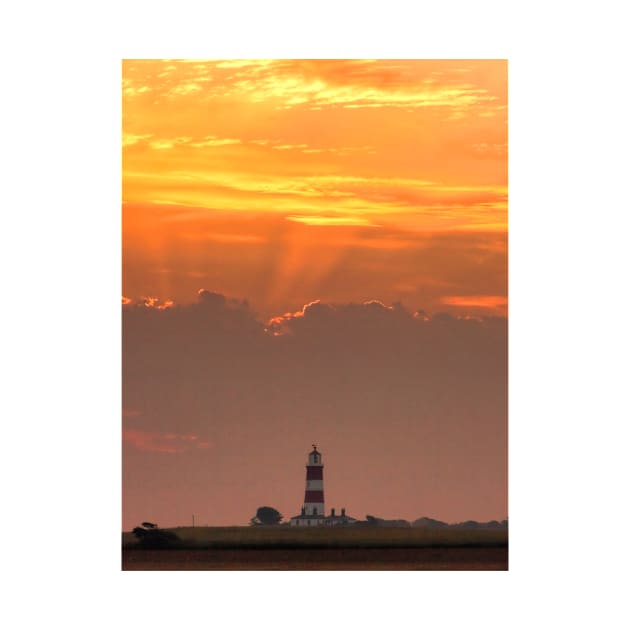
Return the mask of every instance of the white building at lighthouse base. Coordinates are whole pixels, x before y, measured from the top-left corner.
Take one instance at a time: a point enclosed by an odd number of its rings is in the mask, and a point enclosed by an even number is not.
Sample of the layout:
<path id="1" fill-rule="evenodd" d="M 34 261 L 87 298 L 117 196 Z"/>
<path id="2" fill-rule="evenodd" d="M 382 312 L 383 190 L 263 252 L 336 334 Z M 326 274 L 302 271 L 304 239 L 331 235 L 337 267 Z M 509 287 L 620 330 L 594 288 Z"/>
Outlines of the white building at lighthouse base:
<path id="1" fill-rule="evenodd" d="M 328 516 L 321 514 L 306 514 L 304 508 L 300 515 L 291 517 L 290 522 L 290 526 L 305 526 L 309 527 L 320 526 L 347 526 L 357 522 L 357 519 L 347 516 L 345 512 L 345 508 L 342 508 L 340 516 L 335 514 L 335 509 L 333 508 Z"/>

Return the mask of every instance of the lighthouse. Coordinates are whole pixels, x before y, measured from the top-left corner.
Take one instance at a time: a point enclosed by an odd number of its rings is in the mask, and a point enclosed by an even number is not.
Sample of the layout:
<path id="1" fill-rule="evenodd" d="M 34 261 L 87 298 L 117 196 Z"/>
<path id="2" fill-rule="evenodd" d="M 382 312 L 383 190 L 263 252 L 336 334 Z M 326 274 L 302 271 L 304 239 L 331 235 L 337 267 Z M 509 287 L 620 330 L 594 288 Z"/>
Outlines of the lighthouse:
<path id="1" fill-rule="evenodd" d="M 323 480 L 323 463 L 321 453 L 317 450 L 317 446 L 313 444 L 313 449 L 308 455 L 306 467 L 306 483 L 304 501 L 300 514 L 292 517 L 290 521 L 290 526 L 325 526 L 352 525 L 358 520 L 346 515 L 345 507 L 341 509 L 341 515 L 336 515 L 333 507 L 329 516 L 325 514 Z"/>
<path id="2" fill-rule="evenodd" d="M 325 516 L 324 503 L 323 474 L 323 465 L 321 453 L 317 451 L 317 446 L 313 444 L 313 450 L 309 453 L 306 468 L 306 480 L 305 495 L 303 507 L 303 514 L 307 517 L 323 518 Z"/>

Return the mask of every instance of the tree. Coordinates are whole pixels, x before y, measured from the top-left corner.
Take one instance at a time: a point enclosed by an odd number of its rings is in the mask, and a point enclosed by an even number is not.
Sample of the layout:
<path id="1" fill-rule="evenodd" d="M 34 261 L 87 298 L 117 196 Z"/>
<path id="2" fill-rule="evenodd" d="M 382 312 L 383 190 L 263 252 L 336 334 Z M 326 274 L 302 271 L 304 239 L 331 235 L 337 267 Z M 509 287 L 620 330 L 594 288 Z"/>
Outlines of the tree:
<path id="1" fill-rule="evenodd" d="M 276 525 L 280 523 L 283 517 L 275 508 L 266 506 L 258 507 L 255 517 L 250 520 L 250 525 Z"/>

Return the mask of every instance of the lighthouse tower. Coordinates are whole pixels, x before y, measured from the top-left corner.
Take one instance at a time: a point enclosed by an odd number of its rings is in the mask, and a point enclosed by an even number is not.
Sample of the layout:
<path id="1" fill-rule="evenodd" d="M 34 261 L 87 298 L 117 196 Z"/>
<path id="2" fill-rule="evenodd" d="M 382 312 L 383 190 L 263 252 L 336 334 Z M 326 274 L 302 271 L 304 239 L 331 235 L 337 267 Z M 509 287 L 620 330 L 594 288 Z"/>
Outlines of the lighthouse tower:
<path id="1" fill-rule="evenodd" d="M 323 476 L 323 466 L 321 453 L 317 451 L 317 447 L 313 443 L 313 451 L 309 452 L 306 470 L 306 483 L 304 503 L 302 513 L 304 518 L 325 518 L 324 503 Z"/>
<path id="2" fill-rule="evenodd" d="M 323 482 L 323 466 L 322 457 L 315 444 L 313 444 L 313 450 L 309 453 L 306 468 L 306 485 L 304 502 L 300 514 L 290 518 L 290 526 L 325 526 L 352 525 L 358 520 L 346 515 L 345 507 L 341 509 L 341 515 L 336 515 L 333 507 L 329 516 L 325 516 Z"/>

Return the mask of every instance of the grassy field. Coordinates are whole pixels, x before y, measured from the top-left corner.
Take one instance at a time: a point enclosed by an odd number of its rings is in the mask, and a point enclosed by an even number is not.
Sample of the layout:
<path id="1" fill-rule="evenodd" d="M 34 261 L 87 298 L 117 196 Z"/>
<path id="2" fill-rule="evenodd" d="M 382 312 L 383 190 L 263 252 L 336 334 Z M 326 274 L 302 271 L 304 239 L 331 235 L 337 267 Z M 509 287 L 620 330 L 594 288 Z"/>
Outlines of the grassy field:
<path id="1" fill-rule="evenodd" d="M 168 529 L 180 538 L 184 547 L 190 549 L 320 549 L 415 548 L 438 547 L 508 547 L 508 531 L 500 529 L 443 529 L 364 527 L 328 528 L 264 527 L 179 527 Z M 123 548 L 135 547 L 136 540 L 131 532 L 124 532 L 123 537 Z"/>

